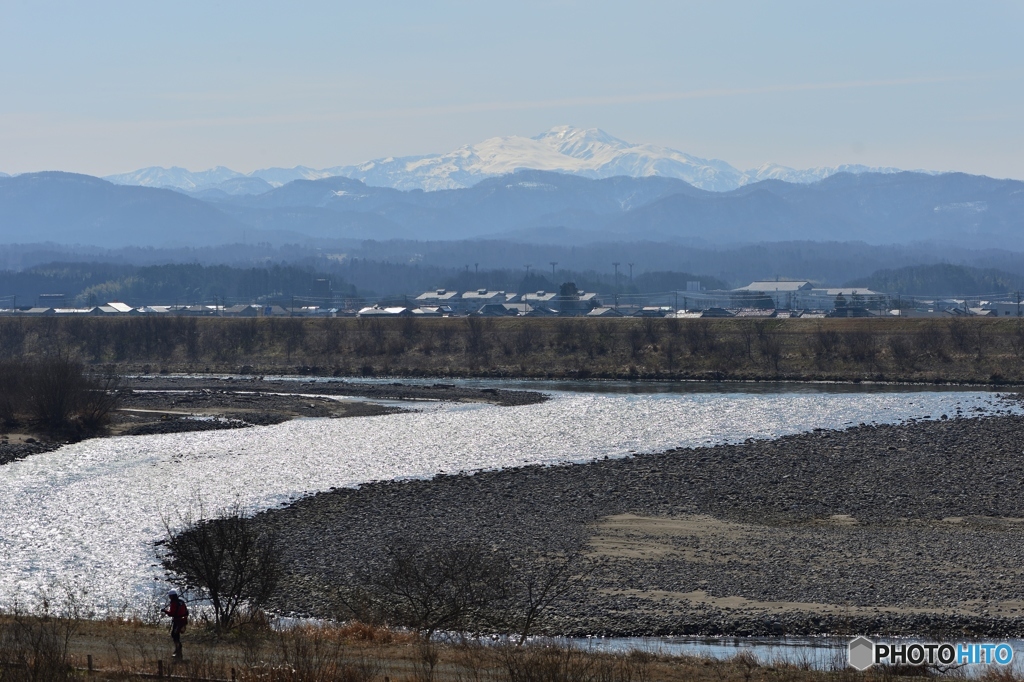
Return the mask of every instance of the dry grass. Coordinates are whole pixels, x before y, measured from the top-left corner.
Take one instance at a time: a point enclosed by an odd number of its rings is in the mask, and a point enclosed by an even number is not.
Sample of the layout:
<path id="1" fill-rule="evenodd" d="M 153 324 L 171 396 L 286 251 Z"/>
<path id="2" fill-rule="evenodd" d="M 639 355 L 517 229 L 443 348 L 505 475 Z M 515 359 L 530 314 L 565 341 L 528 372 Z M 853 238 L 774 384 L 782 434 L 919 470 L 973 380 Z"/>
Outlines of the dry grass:
<path id="1" fill-rule="evenodd" d="M 447 643 L 425 641 L 407 633 L 361 624 L 303 626 L 277 632 L 265 627 L 240 628 L 222 636 L 196 628 L 185 634 L 185 660 L 171 662 L 171 644 L 166 629 L 140 620 L 84 620 L 13 616 L 0 617 L 0 682 L 40 682 L 83 677 L 90 655 L 94 670 L 91 680 L 127 680 L 154 675 L 162 664 L 165 675 L 194 680 L 231 680 L 259 682 L 599 682 L 767 681 L 772 680 L 859 682 L 888 681 L 920 676 L 921 670 L 880 668 L 861 673 L 841 667 L 845 661 L 837 660 L 832 671 L 813 670 L 808 662 L 762 664 L 748 652 L 723 661 L 640 652 L 612 654 L 540 643 L 519 647 L 470 640 Z M 993 669 L 980 678 L 1010 682 L 1021 678 Z"/>

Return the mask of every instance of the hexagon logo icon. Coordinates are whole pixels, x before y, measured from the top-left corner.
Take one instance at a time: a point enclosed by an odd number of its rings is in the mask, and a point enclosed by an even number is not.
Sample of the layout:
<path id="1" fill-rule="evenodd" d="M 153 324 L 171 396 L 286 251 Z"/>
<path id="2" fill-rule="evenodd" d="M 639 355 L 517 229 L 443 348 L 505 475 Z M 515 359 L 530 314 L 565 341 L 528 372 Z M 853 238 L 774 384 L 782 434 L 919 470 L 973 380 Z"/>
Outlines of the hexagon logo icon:
<path id="1" fill-rule="evenodd" d="M 849 664 L 858 671 L 863 671 L 870 667 L 874 661 L 874 643 L 865 637 L 859 636 L 850 642 L 848 646 L 848 656 Z"/>

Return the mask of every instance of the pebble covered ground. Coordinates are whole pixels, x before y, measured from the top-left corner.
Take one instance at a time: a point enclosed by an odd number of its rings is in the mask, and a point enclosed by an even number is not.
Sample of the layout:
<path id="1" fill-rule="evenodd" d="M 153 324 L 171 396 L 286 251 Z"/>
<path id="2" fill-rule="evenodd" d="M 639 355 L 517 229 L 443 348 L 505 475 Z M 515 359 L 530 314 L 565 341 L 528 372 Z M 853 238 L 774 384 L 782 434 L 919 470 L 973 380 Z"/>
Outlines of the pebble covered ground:
<path id="1" fill-rule="evenodd" d="M 274 605 L 280 610 L 322 617 L 337 613 L 331 594 L 352 583 L 362 567 L 382 559 L 396 539 L 416 538 L 430 544 L 480 540 L 510 553 L 582 551 L 596 562 L 583 590 L 559 606 L 547 623 L 549 632 L 564 634 L 646 635 L 675 634 L 795 635 L 860 633 L 1024 636 L 1024 416 L 997 416 L 917 421 L 898 425 L 863 425 L 843 431 L 816 431 L 777 439 L 556 466 L 535 466 L 400 482 L 381 482 L 314 495 L 256 517 L 279 531 L 286 567 L 286 581 Z"/>

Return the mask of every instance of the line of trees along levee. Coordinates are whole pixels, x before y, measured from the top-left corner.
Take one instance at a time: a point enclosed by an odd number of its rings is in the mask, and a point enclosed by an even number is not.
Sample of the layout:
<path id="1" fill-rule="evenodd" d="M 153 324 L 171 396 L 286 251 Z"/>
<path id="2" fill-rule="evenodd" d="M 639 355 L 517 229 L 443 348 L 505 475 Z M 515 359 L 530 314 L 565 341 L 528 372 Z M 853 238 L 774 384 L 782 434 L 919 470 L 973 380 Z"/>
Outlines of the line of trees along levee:
<path id="1" fill-rule="evenodd" d="M 635 379 L 753 379 L 939 381 L 994 383 L 1024 382 L 1024 320 L 979 318 L 759 320 L 741 319 L 623 319 L 377 318 L 263 318 L 245 319 L 139 317 L 135 318 L 0 318 L 0 359 L 42 358 L 64 352 L 105 372 L 111 368 L 141 372 L 292 373 L 343 376 L 602 378 Z"/>

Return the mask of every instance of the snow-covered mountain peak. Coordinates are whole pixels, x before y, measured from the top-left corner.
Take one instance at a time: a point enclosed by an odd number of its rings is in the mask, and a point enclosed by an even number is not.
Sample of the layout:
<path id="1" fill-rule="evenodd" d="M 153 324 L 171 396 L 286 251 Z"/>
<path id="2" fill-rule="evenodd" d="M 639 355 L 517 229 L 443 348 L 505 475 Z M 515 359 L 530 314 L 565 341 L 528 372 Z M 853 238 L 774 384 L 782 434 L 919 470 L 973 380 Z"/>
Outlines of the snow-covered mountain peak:
<path id="1" fill-rule="evenodd" d="M 360 180 L 369 185 L 402 189 L 442 190 L 469 187 L 484 179 L 525 169 L 561 172 L 593 178 L 662 176 L 681 179 L 696 187 L 711 191 L 728 191 L 753 182 L 769 179 L 798 183 L 816 182 L 836 173 L 895 172 L 899 169 L 848 165 L 797 170 L 776 164 L 768 164 L 743 172 L 723 160 L 702 158 L 669 148 L 650 144 L 634 144 L 615 137 L 600 129 L 561 125 L 534 137 L 514 136 L 494 137 L 441 154 L 374 159 L 357 165 L 318 169 L 305 167 L 261 169 L 246 175 L 221 167 L 196 173 L 178 168 L 150 168 L 106 178 L 114 183 L 166 187 L 192 192 L 214 189 L 232 194 L 260 192 L 265 185 L 276 187 L 298 179 L 316 179 L 339 176 Z M 263 181 L 242 183 L 239 178 Z"/>
<path id="2" fill-rule="evenodd" d="M 531 139 L 550 145 L 560 153 L 580 159 L 588 159 L 600 154 L 628 149 L 636 146 L 615 137 L 598 128 L 583 129 L 570 126 L 557 126 Z"/>

